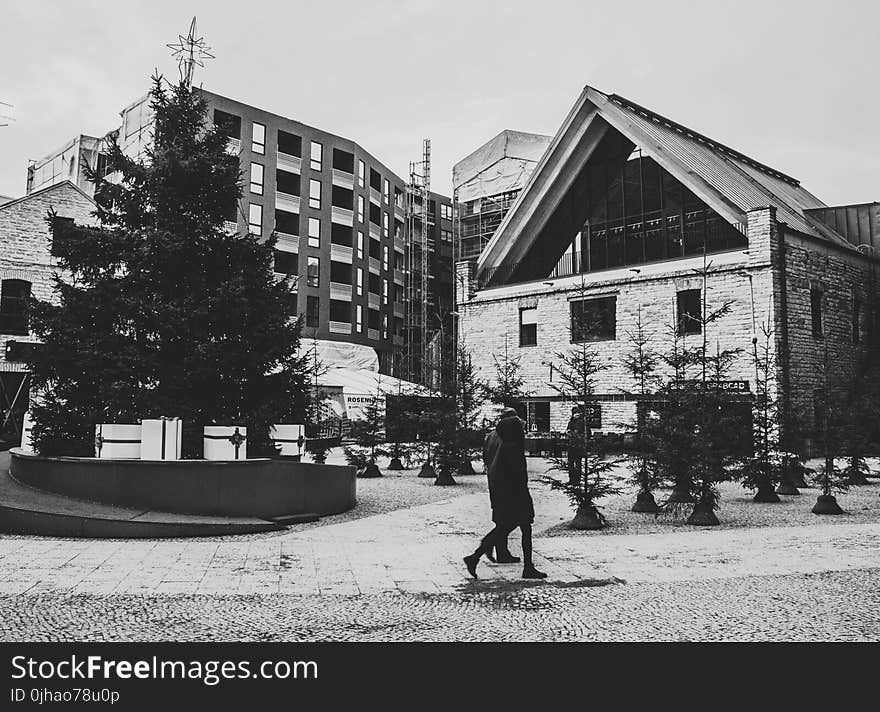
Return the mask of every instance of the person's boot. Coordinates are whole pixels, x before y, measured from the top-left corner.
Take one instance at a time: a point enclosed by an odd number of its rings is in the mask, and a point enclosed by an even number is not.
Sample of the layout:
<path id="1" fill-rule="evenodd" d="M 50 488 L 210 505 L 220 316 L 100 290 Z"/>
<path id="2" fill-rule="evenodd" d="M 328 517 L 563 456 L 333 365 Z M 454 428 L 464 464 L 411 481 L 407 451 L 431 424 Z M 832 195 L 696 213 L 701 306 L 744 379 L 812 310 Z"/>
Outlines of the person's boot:
<path id="1" fill-rule="evenodd" d="M 536 569 L 533 564 L 526 564 L 523 571 L 522 578 L 527 579 L 543 579 L 547 577 L 547 574 Z"/>
<path id="2" fill-rule="evenodd" d="M 522 559 L 513 555 L 508 549 L 495 547 L 496 557 L 495 561 L 500 564 L 506 564 L 519 563 Z"/>
<path id="3" fill-rule="evenodd" d="M 473 578 L 477 579 L 476 567 L 479 561 L 480 556 L 476 554 L 472 554 L 464 557 L 463 560 L 466 565 L 468 571 Z"/>

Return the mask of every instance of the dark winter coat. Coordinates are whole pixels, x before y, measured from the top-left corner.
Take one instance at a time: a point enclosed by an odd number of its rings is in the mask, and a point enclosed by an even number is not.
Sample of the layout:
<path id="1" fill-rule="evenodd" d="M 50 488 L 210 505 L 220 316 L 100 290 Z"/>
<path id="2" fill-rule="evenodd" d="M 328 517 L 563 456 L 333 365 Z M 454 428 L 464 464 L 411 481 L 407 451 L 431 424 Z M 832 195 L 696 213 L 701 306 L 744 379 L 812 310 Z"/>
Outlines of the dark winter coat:
<path id="1" fill-rule="evenodd" d="M 495 428 L 494 435 L 490 434 L 484 445 L 484 454 L 487 458 L 486 462 L 493 522 L 502 525 L 515 525 L 534 522 L 534 507 L 528 488 L 528 480 L 524 446 L 524 433 L 521 419 L 514 417 L 506 417 L 501 420 Z"/>

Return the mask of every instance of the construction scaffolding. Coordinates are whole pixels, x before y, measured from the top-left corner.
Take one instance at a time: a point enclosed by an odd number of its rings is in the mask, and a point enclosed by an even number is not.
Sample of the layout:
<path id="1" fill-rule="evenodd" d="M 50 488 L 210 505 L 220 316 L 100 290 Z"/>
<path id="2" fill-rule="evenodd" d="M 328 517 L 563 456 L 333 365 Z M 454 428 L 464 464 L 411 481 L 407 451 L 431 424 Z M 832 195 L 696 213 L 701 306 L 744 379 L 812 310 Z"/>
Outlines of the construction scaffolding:
<path id="1" fill-rule="evenodd" d="M 431 160 L 431 139 L 423 139 L 422 161 L 410 162 L 410 179 L 407 188 L 406 212 L 407 220 L 406 243 L 406 274 L 405 285 L 406 297 L 404 379 L 427 385 L 430 379 L 428 350 L 429 342 L 429 315 L 433 306 L 430 281 L 431 277 L 430 260 L 434 247 L 433 228 L 436 217 L 430 210 Z"/>

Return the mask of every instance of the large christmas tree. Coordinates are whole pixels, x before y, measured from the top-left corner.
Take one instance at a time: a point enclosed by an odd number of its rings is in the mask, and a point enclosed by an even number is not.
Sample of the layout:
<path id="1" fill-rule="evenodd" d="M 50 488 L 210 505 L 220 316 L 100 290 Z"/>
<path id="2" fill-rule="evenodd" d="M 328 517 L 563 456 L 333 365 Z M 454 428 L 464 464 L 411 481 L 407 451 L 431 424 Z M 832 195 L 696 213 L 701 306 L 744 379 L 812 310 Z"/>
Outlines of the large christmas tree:
<path id="1" fill-rule="evenodd" d="M 109 181 L 95 174 L 98 228 L 56 224 L 53 230 L 54 251 L 67 274 L 55 279 L 56 304 L 33 304 L 33 328 L 45 346 L 30 364 L 37 396 L 33 409 L 35 445 L 42 454 L 92 455 L 95 423 L 122 423 L 163 416 L 183 418 L 183 455 L 196 458 L 201 455 L 203 425 L 214 423 L 246 425 L 251 454 L 269 453 L 268 429 L 272 423 L 303 421 L 305 362 L 297 355 L 301 330 L 290 282 L 276 280 L 273 268 L 274 235 L 263 241 L 258 236 L 231 234 L 223 223 L 239 210 L 241 170 L 238 157 L 226 152 L 227 136 L 208 122 L 206 102 L 184 80 L 172 87 L 155 76 L 150 100 L 155 117 L 153 141 L 144 161 L 132 160 L 112 140 L 107 161 Z"/>

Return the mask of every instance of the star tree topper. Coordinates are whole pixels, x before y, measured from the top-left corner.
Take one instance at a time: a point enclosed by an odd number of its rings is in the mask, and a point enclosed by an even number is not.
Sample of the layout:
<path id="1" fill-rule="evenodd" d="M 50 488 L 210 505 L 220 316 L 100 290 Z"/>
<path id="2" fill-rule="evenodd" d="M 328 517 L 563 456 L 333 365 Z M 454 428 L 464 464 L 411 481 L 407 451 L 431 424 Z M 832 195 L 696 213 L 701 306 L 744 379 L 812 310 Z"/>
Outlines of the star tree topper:
<path id="1" fill-rule="evenodd" d="M 172 56 L 177 59 L 181 79 L 187 86 L 191 86 L 195 65 L 203 67 L 205 59 L 213 59 L 214 55 L 210 53 L 211 47 L 207 46 L 203 37 L 197 37 L 196 20 L 194 15 L 187 36 L 179 35 L 178 43 L 165 45 L 173 51 Z"/>

